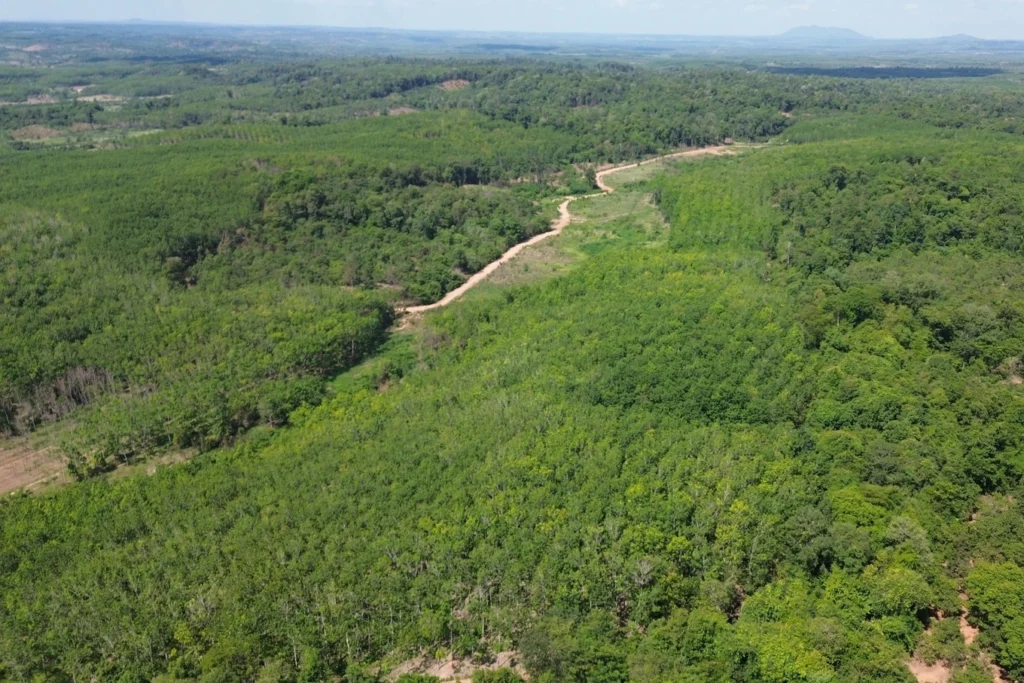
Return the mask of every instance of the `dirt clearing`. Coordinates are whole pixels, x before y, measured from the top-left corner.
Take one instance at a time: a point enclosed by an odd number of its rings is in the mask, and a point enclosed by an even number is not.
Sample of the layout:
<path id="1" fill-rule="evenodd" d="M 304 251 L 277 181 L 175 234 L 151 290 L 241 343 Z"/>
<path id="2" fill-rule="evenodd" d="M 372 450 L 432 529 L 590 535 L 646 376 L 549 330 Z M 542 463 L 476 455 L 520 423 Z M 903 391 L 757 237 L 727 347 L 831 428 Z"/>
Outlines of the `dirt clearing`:
<path id="1" fill-rule="evenodd" d="M 70 480 L 63 460 L 50 449 L 35 449 L 24 439 L 7 439 L 0 442 L 0 496 L 22 489 L 33 491 L 50 484 L 63 483 Z"/>
<path id="2" fill-rule="evenodd" d="M 47 94 L 28 97 L 24 103 L 25 105 L 34 105 L 55 104 L 59 102 L 59 99 L 52 95 Z"/>
<path id="3" fill-rule="evenodd" d="M 519 662 L 520 658 L 517 652 L 508 651 L 496 654 L 494 661 L 488 664 L 476 664 L 471 661 L 458 659 L 453 657 L 447 660 L 441 661 L 421 657 L 405 662 L 394 669 L 386 679 L 393 682 L 399 677 L 406 674 L 417 674 L 436 677 L 446 683 L 469 682 L 476 671 L 495 671 L 501 669 L 511 669 L 521 676 L 524 680 L 529 680 L 527 673 Z"/>
<path id="4" fill-rule="evenodd" d="M 930 666 L 917 658 L 907 663 L 907 667 L 919 683 L 946 683 L 952 679 L 952 673 L 947 665 L 940 661 Z"/>
<path id="5" fill-rule="evenodd" d="M 40 125 L 31 125 L 10 132 L 10 134 L 13 139 L 21 141 L 34 140 L 43 140 L 63 136 L 62 132 L 58 130 Z"/>
<path id="6" fill-rule="evenodd" d="M 524 252 L 517 258 L 506 264 L 490 277 L 488 284 L 500 287 L 515 286 L 547 279 L 564 273 L 574 264 L 575 260 L 561 248 L 552 241 L 548 241 Z"/>
<path id="7" fill-rule="evenodd" d="M 442 82 L 438 87 L 447 92 L 460 90 L 470 86 L 470 81 L 463 79 L 453 79 Z"/>
<path id="8" fill-rule="evenodd" d="M 94 95 L 83 96 L 76 98 L 78 102 L 101 103 L 123 103 L 126 99 L 126 98 L 109 94 L 96 94 Z"/>

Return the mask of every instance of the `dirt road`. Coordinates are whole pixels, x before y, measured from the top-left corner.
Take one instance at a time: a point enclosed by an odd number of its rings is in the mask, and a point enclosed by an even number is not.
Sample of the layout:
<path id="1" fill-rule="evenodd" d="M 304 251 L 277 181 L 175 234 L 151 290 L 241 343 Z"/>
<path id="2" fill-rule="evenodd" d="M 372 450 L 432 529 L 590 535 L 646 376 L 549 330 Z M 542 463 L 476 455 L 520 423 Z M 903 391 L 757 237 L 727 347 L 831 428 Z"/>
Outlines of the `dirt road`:
<path id="1" fill-rule="evenodd" d="M 579 197 L 568 197 L 559 207 L 559 216 L 552 222 L 550 231 L 535 236 L 529 240 L 513 246 L 500 257 L 472 276 L 458 288 L 450 292 L 441 300 L 432 304 L 402 308 L 397 311 L 401 314 L 416 315 L 446 307 L 458 299 L 485 280 L 504 264 L 510 261 L 526 248 L 535 245 L 559 234 L 572 222 L 573 217 L 569 210 L 571 203 L 579 199 L 593 198 L 613 193 L 614 189 L 604 181 L 609 176 L 626 170 L 679 158 L 706 156 L 714 156 L 731 153 L 731 148 L 726 146 L 717 146 L 679 152 L 665 155 L 640 162 L 618 166 L 601 171 L 596 174 L 596 182 L 601 192 Z"/>

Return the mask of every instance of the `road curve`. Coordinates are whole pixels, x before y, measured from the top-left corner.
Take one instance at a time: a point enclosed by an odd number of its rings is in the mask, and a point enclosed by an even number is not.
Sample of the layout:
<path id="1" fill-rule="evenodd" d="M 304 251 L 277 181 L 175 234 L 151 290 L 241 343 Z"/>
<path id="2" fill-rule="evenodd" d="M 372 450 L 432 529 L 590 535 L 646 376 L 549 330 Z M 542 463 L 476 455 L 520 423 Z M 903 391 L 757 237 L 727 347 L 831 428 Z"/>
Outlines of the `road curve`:
<path id="1" fill-rule="evenodd" d="M 535 236 L 528 240 L 512 247 L 498 258 L 473 275 L 460 286 L 435 303 L 396 309 L 399 314 L 416 315 L 443 308 L 451 304 L 485 280 L 499 268 L 516 257 L 523 250 L 559 234 L 572 222 L 573 217 L 569 210 L 570 204 L 578 199 L 591 198 L 613 193 L 614 189 L 605 182 L 606 177 L 622 171 L 677 158 L 726 154 L 730 148 L 725 146 L 715 146 L 668 154 L 643 161 L 614 167 L 596 173 L 596 182 L 601 192 L 578 197 L 572 196 L 565 199 L 559 207 L 559 216 L 552 222 L 550 231 Z"/>

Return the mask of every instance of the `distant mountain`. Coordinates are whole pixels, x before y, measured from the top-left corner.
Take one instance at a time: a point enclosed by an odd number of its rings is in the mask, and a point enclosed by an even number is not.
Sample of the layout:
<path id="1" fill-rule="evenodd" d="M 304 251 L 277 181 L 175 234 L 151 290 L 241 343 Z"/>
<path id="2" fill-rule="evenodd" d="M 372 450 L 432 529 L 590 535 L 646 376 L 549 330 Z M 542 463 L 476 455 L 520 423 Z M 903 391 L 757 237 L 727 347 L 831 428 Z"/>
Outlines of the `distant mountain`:
<path id="1" fill-rule="evenodd" d="M 832 27 L 805 26 L 792 29 L 781 35 L 781 39 L 789 41 L 814 42 L 863 42 L 871 39 L 851 29 Z"/>
<path id="2" fill-rule="evenodd" d="M 952 46 L 958 46 L 981 45 L 992 42 L 1000 42 L 998 41 L 989 41 L 966 34 L 957 34 L 957 35 L 937 37 L 930 42 L 940 43 Z"/>

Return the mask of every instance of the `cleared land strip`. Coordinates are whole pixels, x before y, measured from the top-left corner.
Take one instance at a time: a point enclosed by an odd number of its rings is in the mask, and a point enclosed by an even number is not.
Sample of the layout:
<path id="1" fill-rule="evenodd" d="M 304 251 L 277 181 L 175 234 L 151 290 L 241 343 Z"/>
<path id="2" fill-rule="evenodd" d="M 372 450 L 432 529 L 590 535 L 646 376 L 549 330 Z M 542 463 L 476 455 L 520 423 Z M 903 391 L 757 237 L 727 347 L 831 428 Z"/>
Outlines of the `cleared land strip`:
<path id="1" fill-rule="evenodd" d="M 605 178 L 619 172 L 651 164 L 679 158 L 720 155 L 730 153 L 731 148 L 727 146 L 716 146 L 669 154 L 643 161 L 614 167 L 598 172 L 595 179 L 601 192 L 590 195 L 567 197 L 559 207 L 559 216 L 552 222 L 550 231 L 535 236 L 529 240 L 513 246 L 500 257 L 472 276 L 458 288 L 450 292 L 438 302 L 432 304 L 408 307 L 399 309 L 399 313 L 415 315 L 443 308 L 451 304 L 484 281 L 504 264 L 512 260 L 525 249 L 560 234 L 574 219 L 568 207 L 576 200 L 601 196 L 613 193 L 615 189 L 605 183 Z"/>

